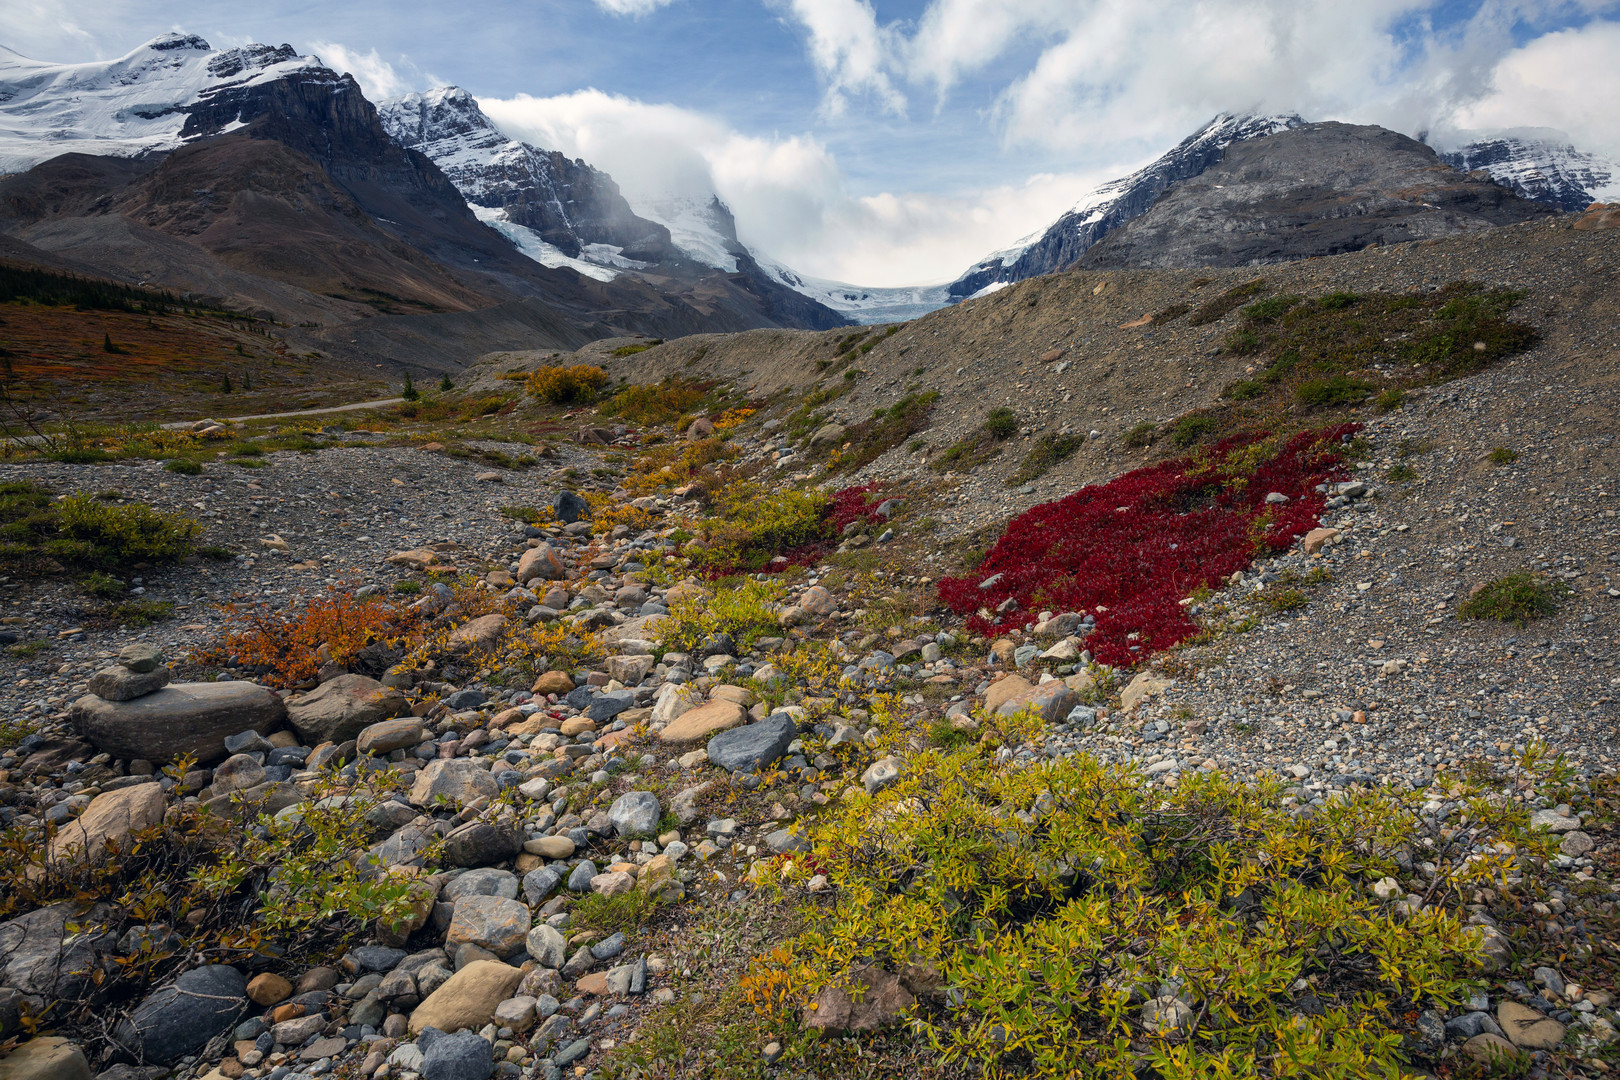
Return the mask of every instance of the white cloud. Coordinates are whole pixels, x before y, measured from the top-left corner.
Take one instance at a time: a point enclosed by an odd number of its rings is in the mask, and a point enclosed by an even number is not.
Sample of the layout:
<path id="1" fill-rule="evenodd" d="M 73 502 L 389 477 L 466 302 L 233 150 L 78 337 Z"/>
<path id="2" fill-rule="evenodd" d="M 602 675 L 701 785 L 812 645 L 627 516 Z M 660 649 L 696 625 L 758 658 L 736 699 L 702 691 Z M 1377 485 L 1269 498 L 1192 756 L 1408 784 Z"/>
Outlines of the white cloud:
<path id="1" fill-rule="evenodd" d="M 311 44 L 310 49 L 329 67 L 338 72 L 351 74 L 359 84 L 368 99 L 374 102 L 402 95 L 435 81 L 416 72 L 413 65 L 411 75 L 403 75 L 374 48 L 364 53 L 335 42 L 318 41 Z"/>
<path id="2" fill-rule="evenodd" d="M 867 0 L 787 0 L 788 11 L 808 32 L 808 48 L 812 61 L 826 83 L 825 110 L 832 117 L 843 113 L 851 95 L 870 95 L 884 111 L 899 115 L 905 112 L 906 98 L 892 83 L 889 69 L 896 65 L 895 54 L 904 44 L 895 26 L 879 27 L 874 9 Z"/>
<path id="3" fill-rule="evenodd" d="M 593 0 L 598 7 L 614 15 L 639 17 L 647 15 L 674 2 L 674 0 Z"/>
<path id="4" fill-rule="evenodd" d="M 44 0 L 10 0 L 0 7 L 0 43 L 34 59 L 48 62 L 58 56 L 82 53 L 89 45 L 93 51 L 94 36 L 78 22 L 68 17 L 58 4 Z M 119 52 L 133 46 L 133 41 Z"/>
<path id="5" fill-rule="evenodd" d="M 1172 142 L 1219 111 L 1267 110 L 1382 123 L 1409 132 L 1428 130 L 1463 116 L 1520 115 L 1574 131 L 1613 132 L 1617 24 L 1602 21 L 1545 36 L 1515 49 L 1514 30 L 1549 20 L 1620 13 L 1615 0 L 1486 0 L 1463 22 L 1436 28 L 1430 0 L 1200 0 L 1130 0 L 930 0 L 913 27 L 880 24 L 865 0 L 791 0 L 787 8 L 804 31 L 806 51 L 826 82 L 831 111 L 849 107 L 863 92 L 888 111 L 896 111 L 907 85 L 932 85 L 940 96 L 1016 51 L 1033 48 L 1034 59 L 997 89 L 990 115 L 1007 147 L 1033 146 L 1101 161 Z"/>
<path id="6" fill-rule="evenodd" d="M 1547 34 L 1506 55 L 1491 71 L 1488 90 L 1449 118 L 1456 127 L 1467 129 L 1508 129 L 1526 127 L 1555 127 L 1569 134 L 1580 148 L 1620 156 L 1620 116 L 1614 104 L 1620 100 L 1620 22 L 1593 22 L 1584 27 Z"/>
<path id="7" fill-rule="evenodd" d="M 738 133 L 719 119 L 685 109 L 588 90 L 552 98 L 479 99 L 484 112 L 508 135 L 588 161 L 612 174 L 633 206 L 674 195 L 702 199 L 714 192 L 734 211 L 743 243 L 808 275 L 870 286 L 898 286 L 951 280 L 984 254 L 1045 225 L 1071 205 L 1079 193 L 1112 175 L 1038 175 L 1024 182 L 960 195 L 896 193 L 856 196 L 849 191 L 844 174 L 825 145 L 807 136 L 762 138 Z"/>

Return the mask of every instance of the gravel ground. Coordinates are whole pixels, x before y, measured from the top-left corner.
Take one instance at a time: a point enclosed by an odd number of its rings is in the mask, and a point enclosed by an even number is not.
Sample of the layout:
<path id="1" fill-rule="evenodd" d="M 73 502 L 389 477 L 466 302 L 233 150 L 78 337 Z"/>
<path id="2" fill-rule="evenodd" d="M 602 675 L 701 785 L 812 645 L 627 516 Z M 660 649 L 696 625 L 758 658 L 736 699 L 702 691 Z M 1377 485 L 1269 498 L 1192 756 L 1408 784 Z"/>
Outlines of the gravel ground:
<path id="1" fill-rule="evenodd" d="M 73 465 L 46 462 L 0 465 L 0 481 L 32 480 L 59 493 L 117 491 L 128 498 L 196 518 L 203 524 L 196 543 L 229 547 L 239 557 L 224 561 L 191 560 L 185 565 L 152 569 L 142 573 L 143 598 L 175 603 L 174 618 L 144 628 L 98 625 L 94 607 L 67 577 L 0 582 L 1 627 L 27 641 L 46 641 L 52 647 L 30 658 L 0 649 L 0 674 L 21 691 L 0 705 L 0 719 L 58 717 L 84 689 L 84 679 L 129 641 L 152 641 L 177 658 L 218 638 L 230 621 L 220 605 L 233 601 L 281 603 L 334 586 L 389 585 L 406 574 L 382 561 L 391 552 L 445 542 L 457 543 L 481 560 L 510 542 L 520 530 L 498 511 L 503 505 L 548 503 L 555 486 L 548 478 L 566 467 L 596 463 L 585 451 L 563 450 L 555 461 L 536 470 L 490 472 L 488 466 L 416 449 L 342 446 L 342 442 L 365 442 L 364 433 L 333 434 L 339 446 L 310 453 L 285 451 L 264 456 L 269 466 L 251 471 L 220 462 L 196 477 L 167 472 L 156 462 Z M 276 535 L 288 542 L 285 554 L 264 546 L 261 541 Z M 527 451 L 528 447 L 506 446 L 507 452 Z M 500 475 L 498 483 L 476 477 Z"/>

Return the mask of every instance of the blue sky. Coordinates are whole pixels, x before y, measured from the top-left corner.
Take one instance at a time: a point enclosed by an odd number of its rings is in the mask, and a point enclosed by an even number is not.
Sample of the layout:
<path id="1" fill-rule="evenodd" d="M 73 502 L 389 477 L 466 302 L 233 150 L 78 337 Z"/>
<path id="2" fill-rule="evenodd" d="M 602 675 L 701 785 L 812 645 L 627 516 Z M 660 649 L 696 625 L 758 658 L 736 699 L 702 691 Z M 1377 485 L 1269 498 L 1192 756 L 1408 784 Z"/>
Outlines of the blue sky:
<path id="1" fill-rule="evenodd" d="M 471 5 L 419 0 L 347 3 L 265 0 L 250 6 L 177 0 L 10 0 L 0 11 L 0 43 L 40 60 L 110 59 L 158 33 L 181 28 L 223 46 L 251 41 L 286 42 L 355 74 L 373 98 L 450 83 L 468 88 L 509 133 L 580 155 L 613 172 L 634 200 L 670 187 L 716 189 L 736 210 L 743 238 L 806 273 L 883 286 L 950 279 L 977 257 L 1044 225 L 1093 185 L 1138 165 L 1223 110 L 1297 111 L 1310 118 L 1378 122 L 1408 132 L 1529 126 L 1560 128 L 1590 147 L 1620 151 L 1614 102 L 1620 99 L 1620 3 L 1597 0 L 1356 0 L 903 0 L 502 0 Z"/>

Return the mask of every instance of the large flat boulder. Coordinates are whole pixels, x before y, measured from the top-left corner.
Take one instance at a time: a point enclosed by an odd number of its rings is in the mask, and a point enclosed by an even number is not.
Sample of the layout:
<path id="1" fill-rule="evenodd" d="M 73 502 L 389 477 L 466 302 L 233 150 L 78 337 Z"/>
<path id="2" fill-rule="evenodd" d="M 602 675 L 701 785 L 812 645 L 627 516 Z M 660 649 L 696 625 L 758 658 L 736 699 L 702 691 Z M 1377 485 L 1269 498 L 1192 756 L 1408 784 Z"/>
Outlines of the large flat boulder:
<path id="1" fill-rule="evenodd" d="M 111 702 L 89 694 L 75 702 L 70 713 L 76 731 L 99 749 L 123 760 L 140 759 L 164 764 L 183 754 L 194 754 L 200 763 L 208 764 L 226 757 L 224 738 L 251 729 L 265 735 L 284 726 L 288 710 L 277 693 L 245 680 L 206 683 L 174 683 L 132 701 Z"/>
<path id="2" fill-rule="evenodd" d="M 367 728 L 383 720 L 393 718 L 409 710 L 408 701 L 400 691 L 364 675 L 346 674 L 332 679 L 310 692 L 290 699 L 287 704 L 288 719 L 306 745 L 317 745 L 323 742 L 341 743 L 356 738 Z"/>
<path id="3" fill-rule="evenodd" d="M 52 861 L 98 861 L 104 857 L 109 843 L 127 852 L 130 836 L 160 823 L 163 818 L 166 803 L 161 784 L 150 782 L 99 794 L 89 804 L 78 818 L 66 823 L 52 840 L 50 854 Z"/>

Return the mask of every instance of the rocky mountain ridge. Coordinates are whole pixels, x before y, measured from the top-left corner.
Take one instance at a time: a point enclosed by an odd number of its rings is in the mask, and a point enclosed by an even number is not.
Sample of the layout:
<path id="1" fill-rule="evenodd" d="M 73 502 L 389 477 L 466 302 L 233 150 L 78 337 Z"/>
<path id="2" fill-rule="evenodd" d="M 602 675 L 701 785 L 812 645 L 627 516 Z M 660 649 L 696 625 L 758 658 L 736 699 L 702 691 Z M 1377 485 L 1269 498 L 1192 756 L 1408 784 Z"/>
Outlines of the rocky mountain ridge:
<path id="1" fill-rule="evenodd" d="M 1092 268 L 1245 266 L 1345 253 L 1373 246 L 1408 242 L 1551 216 L 1555 208 L 1521 198 L 1495 182 L 1459 172 L 1439 160 L 1431 148 L 1386 128 L 1329 123 L 1299 125 L 1273 135 L 1233 143 L 1217 163 L 1167 189 L 1148 210 L 1107 234 L 1080 257 L 1079 264 Z"/>

